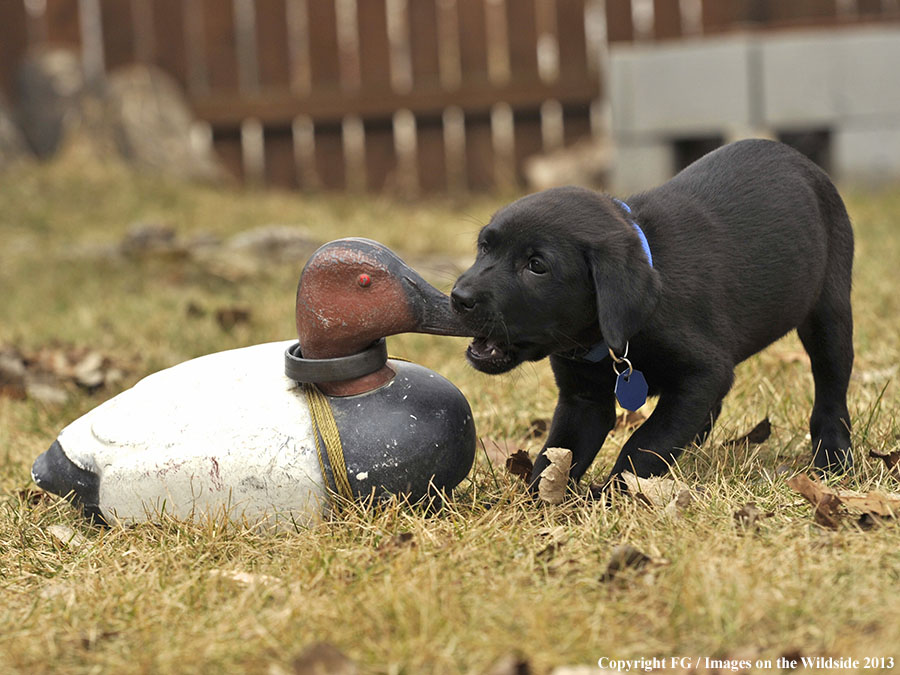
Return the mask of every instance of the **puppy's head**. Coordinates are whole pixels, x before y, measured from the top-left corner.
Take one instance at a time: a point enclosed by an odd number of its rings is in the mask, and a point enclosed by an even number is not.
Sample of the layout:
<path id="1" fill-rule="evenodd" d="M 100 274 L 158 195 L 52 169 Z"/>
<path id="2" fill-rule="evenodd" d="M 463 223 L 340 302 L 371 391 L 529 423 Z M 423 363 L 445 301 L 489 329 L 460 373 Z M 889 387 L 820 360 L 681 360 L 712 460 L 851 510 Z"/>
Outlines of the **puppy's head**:
<path id="1" fill-rule="evenodd" d="M 477 336 L 468 347 L 467 358 L 476 369 L 491 374 L 507 372 L 524 361 L 537 361 L 553 353 L 565 353 L 588 348 L 602 337 L 616 353 L 623 353 L 626 341 L 644 325 L 655 307 L 659 294 L 659 275 L 650 266 L 635 229 L 609 197 L 586 189 L 570 187 L 551 189 L 522 198 L 499 210 L 478 235 L 478 254 L 472 267 L 459 277 L 451 294 L 452 306 L 469 329 Z"/>

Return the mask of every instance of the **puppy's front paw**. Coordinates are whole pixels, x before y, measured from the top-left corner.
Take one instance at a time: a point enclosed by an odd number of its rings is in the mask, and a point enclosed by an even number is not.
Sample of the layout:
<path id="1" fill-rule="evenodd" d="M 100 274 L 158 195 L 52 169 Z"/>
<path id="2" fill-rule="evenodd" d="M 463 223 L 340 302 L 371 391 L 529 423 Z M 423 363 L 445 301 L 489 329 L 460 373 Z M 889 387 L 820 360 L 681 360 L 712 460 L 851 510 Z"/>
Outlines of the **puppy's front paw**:
<path id="1" fill-rule="evenodd" d="M 853 468 L 853 457 L 851 448 L 838 448 L 832 449 L 821 444 L 814 455 L 814 465 L 821 474 L 826 475 L 836 475 L 848 472 Z"/>
<path id="2" fill-rule="evenodd" d="M 628 493 L 628 488 L 626 483 L 620 473 L 611 473 L 601 484 L 591 484 L 589 488 L 589 496 L 594 499 L 600 499 L 605 496 L 609 497 L 613 495 L 623 495 Z"/>

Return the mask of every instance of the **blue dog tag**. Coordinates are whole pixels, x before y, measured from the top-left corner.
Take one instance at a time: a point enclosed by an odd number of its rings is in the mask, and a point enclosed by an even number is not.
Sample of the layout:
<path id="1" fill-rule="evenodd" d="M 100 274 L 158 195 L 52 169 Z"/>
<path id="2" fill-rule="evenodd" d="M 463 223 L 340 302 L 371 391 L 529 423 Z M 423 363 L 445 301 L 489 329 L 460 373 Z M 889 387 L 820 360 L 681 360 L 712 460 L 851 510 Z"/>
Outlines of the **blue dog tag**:
<path id="1" fill-rule="evenodd" d="M 646 402 L 648 391 L 648 385 L 641 371 L 634 369 L 623 371 L 617 378 L 614 393 L 621 407 L 630 411 L 636 411 Z"/>

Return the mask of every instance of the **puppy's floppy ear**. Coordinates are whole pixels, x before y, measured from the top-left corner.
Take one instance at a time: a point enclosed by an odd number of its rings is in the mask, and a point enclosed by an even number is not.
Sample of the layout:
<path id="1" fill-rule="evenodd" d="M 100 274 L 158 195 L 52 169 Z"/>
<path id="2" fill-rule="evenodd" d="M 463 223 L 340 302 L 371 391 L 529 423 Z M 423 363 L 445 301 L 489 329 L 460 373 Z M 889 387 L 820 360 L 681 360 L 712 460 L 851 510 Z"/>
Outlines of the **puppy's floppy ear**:
<path id="1" fill-rule="evenodd" d="M 619 237 L 591 249 L 588 258 L 595 288 L 598 316 L 602 335 L 607 344 L 618 356 L 624 352 L 627 341 L 645 325 L 655 309 L 660 296 L 661 284 L 659 274 L 650 264 L 637 236 Z"/>

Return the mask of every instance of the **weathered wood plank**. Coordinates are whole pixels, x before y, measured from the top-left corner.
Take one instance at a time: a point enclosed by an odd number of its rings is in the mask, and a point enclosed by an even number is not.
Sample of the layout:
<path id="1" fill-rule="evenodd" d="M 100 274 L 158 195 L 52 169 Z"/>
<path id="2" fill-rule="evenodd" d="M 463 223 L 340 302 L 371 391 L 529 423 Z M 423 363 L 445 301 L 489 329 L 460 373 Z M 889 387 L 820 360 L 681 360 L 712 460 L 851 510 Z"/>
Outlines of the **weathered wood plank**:
<path id="1" fill-rule="evenodd" d="M 6 95 L 11 96 L 13 89 L 15 73 L 18 64 L 28 45 L 28 19 L 23 0 L 15 0 L 4 5 L 0 22 L 0 91 Z"/>
<path id="2" fill-rule="evenodd" d="M 587 59 L 587 47 L 584 16 L 585 11 L 584 0 L 557 0 L 556 9 L 557 40 L 559 49 L 559 80 L 564 81 L 575 82 L 584 80 L 588 76 L 589 70 Z"/>
<path id="3" fill-rule="evenodd" d="M 238 62 L 236 38 L 236 29 L 232 3 L 219 0 L 202 0 L 204 51 L 208 86 L 212 90 L 220 89 L 233 92 L 238 88 Z"/>
<path id="4" fill-rule="evenodd" d="M 653 35 L 656 40 L 676 39 L 682 36 L 682 21 L 680 4 L 680 0 L 653 0 L 654 14 L 654 22 Z"/>
<path id="5" fill-rule="evenodd" d="M 605 0 L 605 6 L 607 29 L 607 39 L 608 43 L 629 42 L 634 41 L 634 29 L 632 15 L 631 0 Z M 711 1 L 707 0 L 704 4 L 704 13 Z M 713 2 L 724 2 L 727 0 L 713 0 Z"/>
<path id="6" fill-rule="evenodd" d="M 46 0 L 46 7 L 44 19 L 46 30 L 46 38 L 49 44 L 76 46 L 81 44 L 81 38 L 79 4 L 78 0 Z"/>
<path id="7" fill-rule="evenodd" d="M 104 60 L 107 71 L 135 61 L 135 42 L 134 19 L 132 11 L 132 3 L 127 0 L 100 0 L 101 19 L 102 23 Z"/>
<path id="8" fill-rule="evenodd" d="M 219 124 L 225 124 L 249 117 L 257 117 L 265 124 L 283 122 L 302 114 L 310 116 L 317 120 L 338 120 L 347 115 L 357 115 L 363 118 L 386 117 L 401 109 L 407 109 L 418 115 L 438 115 L 448 106 L 458 106 L 468 111 L 488 111 L 494 104 L 504 102 L 515 108 L 532 106 L 548 99 L 555 99 L 564 104 L 590 101 L 600 94 L 600 85 L 593 77 L 586 80 L 545 84 L 538 87 L 530 83 L 523 85 L 512 82 L 502 86 L 467 86 L 459 90 L 450 92 L 438 87 L 416 88 L 407 93 L 388 93 L 378 96 L 357 92 L 336 92 L 328 89 L 316 90 L 310 97 L 299 97 L 285 91 L 271 91 L 239 98 L 214 92 L 193 96 L 193 105 L 200 118 Z"/>
<path id="9" fill-rule="evenodd" d="M 152 21 L 153 33 L 153 45 L 152 62 L 177 79 L 186 90 L 188 87 L 188 75 L 189 69 L 187 61 L 185 17 L 185 7 L 181 0 L 153 0 L 152 5 L 153 17 Z"/>
<path id="10" fill-rule="evenodd" d="M 291 79 L 287 19 L 286 0 L 255 0 L 257 59 L 259 83 L 261 87 L 277 87 L 290 88 Z"/>

